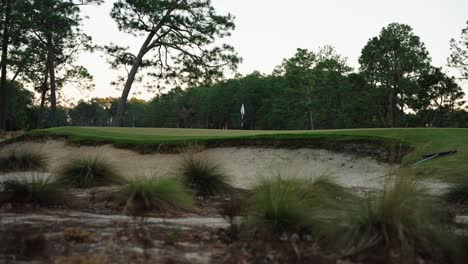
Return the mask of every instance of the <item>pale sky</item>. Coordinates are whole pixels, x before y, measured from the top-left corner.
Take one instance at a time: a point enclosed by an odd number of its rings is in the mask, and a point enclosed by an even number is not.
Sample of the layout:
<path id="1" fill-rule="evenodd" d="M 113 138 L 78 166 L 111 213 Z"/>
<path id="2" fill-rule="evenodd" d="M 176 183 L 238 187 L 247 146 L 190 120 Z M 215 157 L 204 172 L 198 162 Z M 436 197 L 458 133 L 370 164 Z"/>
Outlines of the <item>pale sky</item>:
<path id="1" fill-rule="evenodd" d="M 213 0 L 214 5 L 220 13 L 232 13 L 235 17 L 236 28 L 231 37 L 224 41 L 234 46 L 244 61 L 239 67 L 240 74 L 247 74 L 256 70 L 268 74 L 285 58 L 292 56 L 298 47 L 314 50 L 326 44 L 334 45 L 339 53 L 347 57 L 350 65 L 357 69 L 360 52 L 370 38 L 378 35 L 382 27 L 394 22 L 409 24 L 425 44 L 435 66 L 443 66 L 447 70 L 446 63 L 449 52 L 449 42 L 451 38 L 459 38 L 461 30 L 465 26 L 468 19 L 468 0 L 319 0 Z M 91 35 L 95 43 L 102 45 L 112 42 L 124 46 L 130 46 L 132 52 L 137 52 L 142 40 L 118 31 L 116 24 L 109 15 L 114 0 L 106 0 L 104 4 L 98 7 L 87 7 L 83 9 L 83 15 L 90 17 L 84 21 L 84 31 Z M 118 74 L 110 68 L 100 53 L 80 55 L 79 63 L 86 67 L 94 77 L 96 86 L 93 92 L 80 93 L 70 88 L 66 92 L 67 97 L 82 98 L 116 96 L 120 96 L 120 91 L 110 85 L 111 81 L 115 80 Z M 133 92 L 142 92 L 138 97 L 149 100 L 155 94 L 149 94 L 142 89 L 133 89 Z M 461 84 L 468 95 L 468 86 L 466 82 Z"/>

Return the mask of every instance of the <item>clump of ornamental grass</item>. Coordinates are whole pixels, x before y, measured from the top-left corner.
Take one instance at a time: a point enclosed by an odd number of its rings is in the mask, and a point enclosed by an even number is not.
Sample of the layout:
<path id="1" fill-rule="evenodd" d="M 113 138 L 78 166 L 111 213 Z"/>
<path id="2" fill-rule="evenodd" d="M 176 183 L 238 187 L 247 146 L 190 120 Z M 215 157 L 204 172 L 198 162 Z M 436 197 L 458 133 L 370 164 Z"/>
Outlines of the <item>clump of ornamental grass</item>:
<path id="1" fill-rule="evenodd" d="M 121 184 L 125 182 L 124 178 L 118 174 L 113 165 L 104 159 L 97 157 L 77 157 L 79 158 L 74 158 L 68 161 L 59 168 L 57 174 L 57 180 L 62 184 L 69 187 L 80 188 L 86 188 L 103 186 L 117 184 Z"/>
<path id="2" fill-rule="evenodd" d="M 384 258 L 391 259 L 399 263 L 415 263 L 420 258 L 437 259 L 442 262 L 449 263 L 455 260 L 460 254 L 458 241 L 449 222 L 448 213 L 441 202 L 430 195 L 410 177 L 407 174 L 388 178 L 382 191 L 371 193 L 361 199 L 355 200 L 351 203 L 343 202 L 340 210 L 335 214 L 329 214 L 327 221 L 321 222 L 320 228 L 329 232 L 325 237 L 328 245 L 336 246 L 345 255 L 349 256 L 369 253 L 373 255 L 380 255 Z M 327 215 L 329 211 L 324 210 L 322 214 Z"/>
<path id="3" fill-rule="evenodd" d="M 121 201 L 125 203 L 125 209 L 126 213 L 135 216 L 143 216 L 146 212 L 154 210 L 165 212 L 163 211 L 185 210 L 191 208 L 193 205 L 193 199 L 182 182 L 178 178 L 164 177 L 143 177 L 130 180 L 126 186 L 121 191 L 118 197 Z"/>
<path id="4" fill-rule="evenodd" d="M 225 172 L 219 164 L 205 157 L 198 156 L 193 153 L 185 153 L 181 162 L 179 170 L 179 174 L 186 186 L 192 189 L 197 195 L 206 197 L 209 196 L 223 194 L 232 190 L 232 184 L 231 177 L 227 174 Z"/>
<path id="5" fill-rule="evenodd" d="M 313 230 L 316 223 L 320 220 L 313 213 L 324 207 L 334 208 L 337 207 L 341 199 L 350 199 L 352 196 L 345 188 L 335 183 L 329 177 L 319 177 L 314 180 L 294 177 L 287 177 L 279 174 L 273 177 L 261 179 L 260 183 L 254 188 L 250 203 L 247 224 L 255 230 L 268 235 L 277 235 L 283 233 L 300 232 L 304 230 Z"/>
<path id="6" fill-rule="evenodd" d="M 458 203 L 456 204 L 464 203 L 468 201 L 468 178 L 464 177 L 457 182 L 451 185 L 449 189 L 447 191 L 445 195 L 445 199 L 450 203 Z"/>
<path id="7" fill-rule="evenodd" d="M 2 194 L 4 194 L 6 199 L 1 202 L 6 203 L 10 203 L 14 205 L 23 204 L 31 204 L 41 206 L 61 205 L 65 202 L 63 189 L 61 187 L 52 177 L 41 177 L 34 175 L 29 178 L 9 180 L 5 181 L 1 184 L 3 190 Z"/>
<path id="8" fill-rule="evenodd" d="M 41 170 L 45 168 L 47 159 L 46 155 L 34 148 L 29 148 L 24 147 L 20 148 L 14 149 L 0 156 L 0 171 L 8 172 L 13 171 L 30 171 Z"/>

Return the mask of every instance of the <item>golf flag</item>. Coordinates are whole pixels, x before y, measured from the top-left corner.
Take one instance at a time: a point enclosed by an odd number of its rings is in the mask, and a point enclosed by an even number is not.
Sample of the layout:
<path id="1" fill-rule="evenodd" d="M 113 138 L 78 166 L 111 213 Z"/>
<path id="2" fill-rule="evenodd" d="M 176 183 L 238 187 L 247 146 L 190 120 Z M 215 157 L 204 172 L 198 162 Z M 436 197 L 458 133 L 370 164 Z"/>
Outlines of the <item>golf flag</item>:
<path id="1" fill-rule="evenodd" d="M 243 120 L 245 112 L 245 108 L 243 103 L 240 110 L 241 116 L 241 129 L 243 129 Z"/>

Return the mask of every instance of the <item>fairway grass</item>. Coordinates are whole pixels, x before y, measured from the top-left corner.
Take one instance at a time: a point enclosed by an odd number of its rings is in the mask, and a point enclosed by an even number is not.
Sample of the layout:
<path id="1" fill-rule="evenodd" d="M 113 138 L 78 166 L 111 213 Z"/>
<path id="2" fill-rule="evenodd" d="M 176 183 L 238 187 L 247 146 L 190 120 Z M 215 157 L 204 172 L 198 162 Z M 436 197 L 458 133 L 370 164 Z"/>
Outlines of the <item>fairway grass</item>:
<path id="1" fill-rule="evenodd" d="M 407 166 L 421 159 L 423 154 L 452 150 L 458 150 L 455 155 L 440 157 L 422 164 L 415 169 L 414 173 L 420 176 L 429 176 L 451 181 L 461 177 L 468 177 L 468 129 L 462 128 L 458 129 L 452 128 L 409 128 L 387 129 L 355 129 L 300 131 L 271 131 L 249 130 L 224 130 L 202 129 L 154 128 L 124 128 L 102 127 L 58 127 L 55 128 L 31 131 L 15 140 L 45 138 L 65 138 L 69 142 L 79 144 L 108 143 L 120 146 L 167 144 L 193 144 L 214 141 L 269 139 L 281 140 L 296 139 L 313 139 L 337 142 L 344 141 L 357 141 L 361 140 L 368 141 L 399 141 L 403 144 L 410 145 L 414 150 L 404 157 L 402 164 Z"/>

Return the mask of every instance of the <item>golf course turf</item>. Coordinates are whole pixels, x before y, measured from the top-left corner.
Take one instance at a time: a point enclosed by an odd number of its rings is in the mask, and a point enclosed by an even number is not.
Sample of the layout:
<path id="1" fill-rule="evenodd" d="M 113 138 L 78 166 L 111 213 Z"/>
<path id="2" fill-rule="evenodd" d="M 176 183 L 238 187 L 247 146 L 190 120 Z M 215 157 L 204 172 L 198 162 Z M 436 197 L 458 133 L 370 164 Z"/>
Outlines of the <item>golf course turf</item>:
<path id="1" fill-rule="evenodd" d="M 434 159 L 420 165 L 414 170 L 417 175 L 435 177 L 450 181 L 454 180 L 459 177 L 468 177 L 468 129 L 464 128 L 459 129 L 451 128 L 408 128 L 386 129 L 355 129 L 300 131 L 271 131 L 249 130 L 221 130 L 199 129 L 159 128 L 124 128 L 102 127 L 58 127 L 49 129 L 35 130 L 31 131 L 13 140 L 31 140 L 49 138 L 62 138 L 73 144 L 95 145 L 102 144 L 112 144 L 118 147 L 129 148 L 147 146 L 170 145 L 205 144 L 212 142 L 252 141 L 273 140 L 277 142 L 282 142 L 283 146 L 295 140 L 311 140 L 331 142 L 338 144 L 342 142 L 398 142 L 402 145 L 411 147 L 412 151 L 403 158 L 402 164 L 407 166 L 422 159 L 421 155 L 444 151 L 457 150 L 455 154 Z"/>

